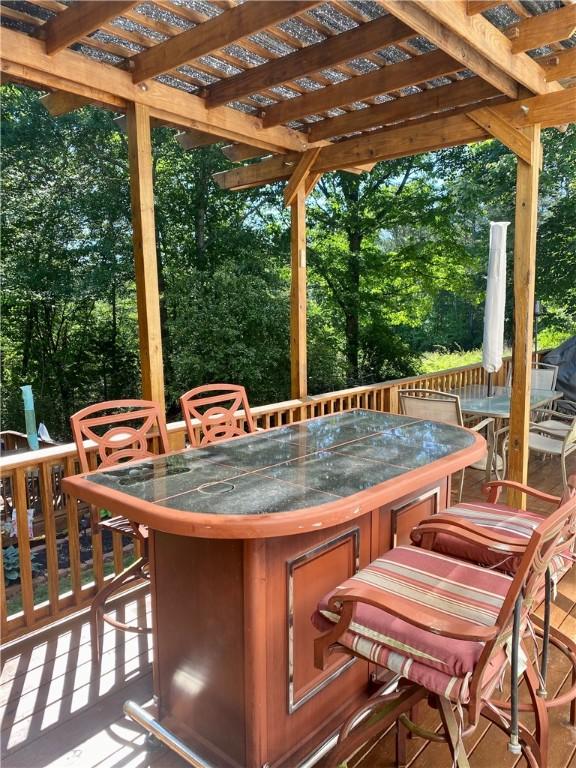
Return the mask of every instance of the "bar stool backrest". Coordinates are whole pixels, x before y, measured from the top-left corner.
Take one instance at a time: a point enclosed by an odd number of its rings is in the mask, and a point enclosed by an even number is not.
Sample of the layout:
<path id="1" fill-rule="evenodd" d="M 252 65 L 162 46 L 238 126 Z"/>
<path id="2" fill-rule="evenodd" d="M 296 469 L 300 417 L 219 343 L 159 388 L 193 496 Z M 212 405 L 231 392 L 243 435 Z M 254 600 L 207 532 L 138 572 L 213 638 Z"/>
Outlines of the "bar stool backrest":
<path id="1" fill-rule="evenodd" d="M 545 578 L 545 573 L 553 557 L 561 555 L 572 549 L 576 532 L 576 474 L 569 479 L 567 488 L 557 509 L 542 521 L 534 531 L 525 550 L 496 622 L 500 629 L 497 638 L 486 644 L 473 674 L 470 686 L 471 699 L 477 698 L 481 689 L 485 667 L 493 654 L 506 645 L 512 636 L 513 617 L 516 600 L 520 595 L 522 602 L 521 608 L 522 626 L 527 622 L 529 614 L 534 611 L 541 599 L 541 593 Z"/>
<path id="2" fill-rule="evenodd" d="M 413 417 L 443 422 L 459 426 L 463 426 L 463 421 L 459 396 L 454 394 L 434 390 L 422 389 L 399 392 L 400 409 L 402 414 Z"/>
<path id="3" fill-rule="evenodd" d="M 186 423 L 189 441 L 194 447 L 202 446 L 215 442 L 255 431 L 254 424 L 244 386 L 229 384 L 210 384 L 194 388 L 181 396 L 180 401 L 182 410 Z"/>
<path id="4" fill-rule="evenodd" d="M 96 443 L 99 468 L 106 468 L 126 461 L 145 458 L 170 451 L 165 419 L 158 404 L 152 401 L 135 399 L 107 401 L 89 406 L 79 411 L 70 417 L 71 426 L 78 453 L 82 472 L 90 472 L 89 452 L 85 440 Z"/>

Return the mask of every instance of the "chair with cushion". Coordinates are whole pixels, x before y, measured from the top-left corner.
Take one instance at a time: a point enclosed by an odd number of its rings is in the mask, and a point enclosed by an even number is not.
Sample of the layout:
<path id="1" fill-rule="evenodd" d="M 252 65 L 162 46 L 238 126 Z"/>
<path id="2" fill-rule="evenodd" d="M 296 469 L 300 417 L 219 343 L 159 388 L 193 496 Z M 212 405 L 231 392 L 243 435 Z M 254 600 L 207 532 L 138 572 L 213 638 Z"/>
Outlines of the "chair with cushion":
<path id="1" fill-rule="evenodd" d="M 530 708 L 535 717 L 534 737 L 522 723 L 491 702 L 508 667 L 507 649 L 511 650 L 513 669 L 518 673 L 518 653 L 527 622 L 540 593 L 548 564 L 560 552 L 576 521 L 576 496 L 571 496 L 533 531 L 527 544 L 510 543 L 509 537 L 486 536 L 482 530 L 454 529 L 453 534 L 468 545 L 498 549 L 504 542 L 520 560 L 514 576 L 419 547 L 397 547 L 372 562 L 323 598 L 312 621 L 323 633 L 315 642 L 315 665 L 324 670 L 330 653 L 339 652 L 376 663 L 394 676 L 372 701 L 348 719 L 341 729 L 338 743 L 329 759 L 328 766 L 341 765 L 358 747 L 399 720 L 403 727 L 423 737 L 447 742 L 455 764 L 461 768 L 468 766 L 463 739 L 477 727 L 481 714 L 506 731 L 532 767 L 546 767 L 548 744 L 548 713 L 542 698 L 537 695 L 538 678 L 529 656 L 523 675 L 528 690 Z M 428 731 L 407 717 L 417 700 L 427 698 L 439 711 L 444 727 L 442 733 Z M 428 536 L 444 532 L 440 518 L 431 518 Z"/>
<path id="2" fill-rule="evenodd" d="M 187 392 L 180 397 L 181 408 L 185 419 L 190 444 L 196 447 L 248 433 L 253 433 L 255 429 L 244 386 L 229 384 L 210 384 L 197 387 Z"/>
<path id="3" fill-rule="evenodd" d="M 575 496 L 576 476 L 569 479 L 562 497 L 553 496 L 511 481 L 497 481 L 486 484 L 487 501 L 461 503 L 447 508 L 433 520 L 433 526 L 444 525 L 444 532 L 431 535 L 425 520 L 411 532 L 412 541 L 442 554 L 457 558 L 514 576 L 521 562 L 516 550 L 507 552 L 505 544 L 496 549 L 472 544 L 454 535 L 454 526 L 472 532 L 481 532 L 484 536 L 507 537 L 510 543 L 527 545 L 533 533 L 548 517 L 547 513 L 518 509 L 499 502 L 499 496 L 502 488 L 512 488 L 522 491 L 530 498 L 558 509 Z M 543 637 L 543 650 L 540 668 L 540 695 L 547 696 L 546 681 L 550 641 L 572 662 L 572 687 L 560 696 L 547 699 L 547 707 L 555 707 L 571 702 L 570 717 L 572 725 L 576 724 L 576 642 L 550 627 L 550 619 L 552 596 L 559 581 L 572 568 L 576 532 L 575 528 L 565 539 L 563 546 L 551 560 L 545 576 L 544 587 L 535 608 L 544 600 L 544 621 L 533 615 L 532 620 L 537 626 L 537 632 Z"/>
<path id="4" fill-rule="evenodd" d="M 486 471 L 486 481 L 490 480 L 492 470 L 498 470 L 502 459 L 494 452 L 494 419 L 486 418 L 475 424 L 466 424 L 462 414 L 459 395 L 440 391 L 424 389 L 409 390 L 399 392 L 400 413 L 412 417 L 443 422 L 459 426 L 466 426 L 476 432 L 486 428 L 487 432 L 488 455 L 485 462 L 478 462 L 471 466 Z M 458 502 L 462 498 L 465 475 L 465 470 L 461 471 L 458 494 Z"/>
<path id="5" fill-rule="evenodd" d="M 157 403 L 145 400 L 114 400 L 89 406 L 79 411 L 70 418 L 71 427 L 78 454 L 81 471 L 85 473 L 97 468 L 104 469 L 128 461 L 142 459 L 170 451 L 165 419 Z M 91 520 L 94 548 L 101 551 L 101 536 L 104 529 L 133 539 L 140 550 L 140 555 L 134 563 L 100 587 L 92 602 L 90 614 L 92 656 L 93 662 L 99 662 L 102 654 L 102 631 L 104 621 L 124 631 L 149 632 L 149 628 L 127 625 L 104 613 L 106 600 L 113 594 L 147 576 L 144 568 L 148 562 L 148 531 L 146 526 L 138 525 L 121 516 L 101 520 L 98 509 L 91 507 Z M 91 467 L 90 456 L 96 446 L 96 462 Z"/>

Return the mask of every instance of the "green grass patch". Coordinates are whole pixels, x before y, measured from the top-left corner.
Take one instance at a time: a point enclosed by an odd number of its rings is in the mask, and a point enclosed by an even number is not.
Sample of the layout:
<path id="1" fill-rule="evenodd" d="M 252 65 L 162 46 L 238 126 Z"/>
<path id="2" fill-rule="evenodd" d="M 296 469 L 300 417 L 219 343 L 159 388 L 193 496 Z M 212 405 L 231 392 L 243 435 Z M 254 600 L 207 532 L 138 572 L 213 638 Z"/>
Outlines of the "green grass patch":
<path id="1" fill-rule="evenodd" d="M 469 365 L 480 362 L 482 358 L 482 349 L 474 349 L 476 350 L 465 351 L 461 350 L 457 351 L 449 352 L 445 350 L 438 350 L 424 353 L 421 358 L 421 369 L 423 374 L 429 374 L 448 369 Z"/>

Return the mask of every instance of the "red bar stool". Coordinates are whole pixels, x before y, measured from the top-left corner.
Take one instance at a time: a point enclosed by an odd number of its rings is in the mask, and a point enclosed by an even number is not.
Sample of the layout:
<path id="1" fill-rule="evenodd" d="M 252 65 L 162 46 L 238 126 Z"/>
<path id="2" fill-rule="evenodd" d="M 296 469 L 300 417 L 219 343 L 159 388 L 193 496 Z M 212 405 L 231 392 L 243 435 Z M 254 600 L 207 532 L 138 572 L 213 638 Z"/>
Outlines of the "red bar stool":
<path id="1" fill-rule="evenodd" d="M 549 516 L 542 512 L 525 511 L 498 502 L 502 488 L 515 488 L 540 501 L 550 504 L 552 508 L 559 508 L 575 495 L 576 475 L 569 479 L 562 497 L 553 496 L 512 481 L 495 481 L 486 484 L 487 501 L 460 503 L 446 509 L 439 516 L 422 521 L 411 533 L 412 542 L 440 553 L 455 557 L 514 576 L 522 559 L 511 551 L 507 551 L 505 542 L 497 548 L 481 547 L 467 543 L 454 534 L 455 527 L 470 531 L 480 531 L 487 537 L 505 538 L 510 544 L 528 543 L 533 532 Z M 552 558 L 546 571 L 544 584 L 536 608 L 544 601 L 544 621 L 533 613 L 531 617 L 536 633 L 542 637 L 539 695 L 546 697 L 546 707 L 551 708 L 570 703 L 570 723 L 576 725 L 576 642 L 551 626 L 550 618 L 553 595 L 556 586 L 560 580 L 572 567 L 576 540 L 576 528 L 567 537 L 557 554 Z M 567 657 L 572 665 L 572 684 L 569 690 L 558 696 L 547 698 L 546 682 L 550 643 Z M 430 532 L 440 524 L 445 530 L 435 533 Z"/>
<path id="2" fill-rule="evenodd" d="M 329 768 L 339 765 L 362 744 L 399 719 L 404 727 L 423 737 L 447 742 L 455 764 L 461 768 L 468 765 L 462 738 L 475 729 L 482 714 L 505 731 L 500 712 L 494 708 L 493 695 L 508 665 L 506 648 L 518 649 L 531 611 L 540 594 L 546 570 L 576 523 L 576 496 L 571 497 L 546 519 L 542 519 L 527 543 L 515 544 L 485 536 L 481 530 L 456 529 L 453 534 L 469 546 L 494 547 L 505 545 L 520 560 L 514 576 L 418 547 L 396 547 L 343 583 L 321 601 L 312 621 L 324 634 L 315 641 L 315 665 L 323 670 L 330 653 L 340 652 L 376 663 L 396 675 L 397 689 L 374 698 L 342 726 L 338 743 L 328 761 Z M 537 692 L 538 678 L 530 660 L 523 673 L 536 723 L 534 737 L 521 723 L 517 724 L 520 748 L 531 768 L 546 768 L 548 745 L 548 710 Z M 441 734 L 428 732 L 407 717 L 417 701 L 427 697 L 439 710 L 444 728 Z M 461 717 L 453 715 L 454 704 Z"/>
<path id="3" fill-rule="evenodd" d="M 89 451 L 90 445 L 84 441 L 88 440 L 97 446 L 97 461 L 99 470 L 132 460 L 141 459 L 170 451 L 165 419 L 157 403 L 145 400 L 114 400 L 100 403 L 86 407 L 70 417 L 72 432 L 78 453 L 81 472 L 90 472 Z M 121 515 L 101 520 L 97 508 L 91 507 L 91 522 L 93 539 L 101 536 L 103 530 L 115 531 L 140 543 L 141 557 L 99 589 L 92 602 L 90 616 L 92 659 L 94 663 L 99 663 L 102 653 L 102 634 L 104 621 L 123 631 L 140 632 L 150 632 L 151 628 L 128 625 L 105 613 L 105 603 L 110 596 L 139 580 L 149 578 L 145 568 L 148 563 L 148 530 L 146 526 L 136 524 Z"/>

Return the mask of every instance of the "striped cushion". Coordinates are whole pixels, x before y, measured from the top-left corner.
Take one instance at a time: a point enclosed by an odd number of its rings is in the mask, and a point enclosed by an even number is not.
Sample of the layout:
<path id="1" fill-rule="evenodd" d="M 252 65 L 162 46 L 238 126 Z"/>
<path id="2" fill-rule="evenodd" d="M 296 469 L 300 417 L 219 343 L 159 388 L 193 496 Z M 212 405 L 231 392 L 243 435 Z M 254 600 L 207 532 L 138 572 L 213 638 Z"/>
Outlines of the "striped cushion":
<path id="1" fill-rule="evenodd" d="M 475 525 L 524 541 L 530 538 L 533 532 L 543 520 L 544 516 L 494 503 L 476 502 L 472 503 L 463 503 L 447 508 L 441 514 L 457 517 Z M 460 540 L 447 534 L 438 534 L 435 539 L 434 551 L 492 568 L 514 575 L 521 559 L 518 555 L 506 557 L 501 550 L 492 550 Z M 571 567 L 571 558 L 559 556 L 553 558 L 550 565 L 552 579 L 556 584 Z M 419 529 L 415 528 L 410 536 L 417 545 L 420 540 Z"/>
<path id="2" fill-rule="evenodd" d="M 393 596 L 401 596 L 413 602 L 416 615 L 419 606 L 426 606 L 442 614 L 481 625 L 493 626 L 511 581 L 509 576 L 415 547 L 397 547 L 376 560 L 340 586 L 345 589 L 359 583 L 367 584 Z M 468 701 L 467 683 L 483 648 L 483 643 L 450 639 L 416 627 L 379 609 L 358 602 L 350 629 L 339 639 L 339 643 L 365 658 L 402 675 L 412 681 L 424 685 L 427 689 L 456 700 Z M 330 594 L 320 602 L 314 622 L 319 629 L 325 629 L 340 618 L 327 608 Z"/>

